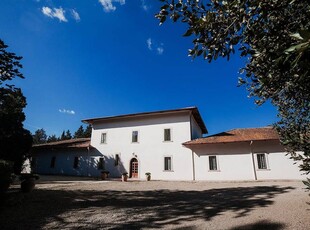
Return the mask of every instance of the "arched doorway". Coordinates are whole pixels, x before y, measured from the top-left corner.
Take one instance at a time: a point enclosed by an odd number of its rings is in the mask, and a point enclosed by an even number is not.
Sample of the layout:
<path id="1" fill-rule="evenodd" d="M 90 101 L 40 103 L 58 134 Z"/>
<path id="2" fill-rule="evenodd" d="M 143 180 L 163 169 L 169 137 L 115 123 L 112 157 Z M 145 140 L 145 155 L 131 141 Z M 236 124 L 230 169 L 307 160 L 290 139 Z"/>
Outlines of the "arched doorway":
<path id="1" fill-rule="evenodd" d="M 136 158 L 132 158 L 130 162 L 130 172 L 129 177 L 132 178 L 138 178 L 138 160 Z"/>

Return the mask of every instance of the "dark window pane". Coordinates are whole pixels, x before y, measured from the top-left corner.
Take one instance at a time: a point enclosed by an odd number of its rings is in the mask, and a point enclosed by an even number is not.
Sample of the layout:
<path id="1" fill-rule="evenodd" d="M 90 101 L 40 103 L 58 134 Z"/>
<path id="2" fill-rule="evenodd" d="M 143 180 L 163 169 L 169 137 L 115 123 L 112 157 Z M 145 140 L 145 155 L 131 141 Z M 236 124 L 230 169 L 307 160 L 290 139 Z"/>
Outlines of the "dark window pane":
<path id="1" fill-rule="evenodd" d="M 216 156 L 209 156 L 209 170 L 217 170 L 217 161 Z"/>
<path id="2" fill-rule="evenodd" d="M 265 154 L 257 154 L 258 169 L 267 169 L 267 166 Z"/>
<path id="3" fill-rule="evenodd" d="M 171 130 L 169 129 L 164 129 L 164 141 L 171 141 Z"/>
<path id="4" fill-rule="evenodd" d="M 73 168 L 77 169 L 79 166 L 79 157 L 75 157 L 74 160 Z"/>
<path id="5" fill-rule="evenodd" d="M 50 166 L 51 168 L 55 168 L 56 161 L 56 157 L 55 156 L 51 158 L 51 162 Z"/>

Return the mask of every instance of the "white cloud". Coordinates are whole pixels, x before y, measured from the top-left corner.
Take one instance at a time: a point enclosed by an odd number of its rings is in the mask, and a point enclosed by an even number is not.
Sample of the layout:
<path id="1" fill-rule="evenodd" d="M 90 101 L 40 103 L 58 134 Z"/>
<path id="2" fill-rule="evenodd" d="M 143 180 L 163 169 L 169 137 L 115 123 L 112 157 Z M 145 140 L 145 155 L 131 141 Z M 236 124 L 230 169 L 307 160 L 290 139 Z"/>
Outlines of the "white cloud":
<path id="1" fill-rule="evenodd" d="M 141 6 L 143 10 L 148 11 L 150 8 L 150 6 L 146 4 L 146 1 L 145 0 L 141 0 Z"/>
<path id="2" fill-rule="evenodd" d="M 158 46 L 158 43 L 155 42 L 150 38 L 149 37 L 146 41 L 147 45 L 147 48 L 151 51 L 153 51 L 153 48 L 155 53 L 155 50 L 158 55 L 162 55 L 164 51 L 164 47 L 163 49 L 164 44 L 162 43 L 161 42 Z"/>
<path id="3" fill-rule="evenodd" d="M 72 17 L 77 21 L 80 21 L 80 17 L 78 12 L 76 10 L 72 9 L 71 12 Z"/>
<path id="4" fill-rule="evenodd" d="M 116 9 L 116 7 L 112 4 L 115 3 L 120 3 L 118 4 L 123 5 L 125 4 L 125 0 L 99 0 L 100 4 L 102 5 L 105 12 L 109 12 L 117 10 Z"/>
<path id="5" fill-rule="evenodd" d="M 72 110 L 62 109 L 57 110 L 61 113 L 67 113 L 65 114 L 75 115 L 75 111 Z"/>
<path id="6" fill-rule="evenodd" d="M 62 7 L 58 8 L 54 8 L 52 9 L 48 7 L 42 7 L 42 13 L 47 16 L 53 18 L 58 18 L 59 20 L 60 21 L 67 22 L 67 20 L 65 16 L 65 10 L 62 9 Z"/>
<path id="7" fill-rule="evenodd" d="M 146 42 L 147 44 L 148 49 L 151 50 L 152 50 L 152 39 L 150 38 L 148 38 Z"/>
<path id="8" fill-rule="evenodd" d="M 164 48 L 162 47 L 157 47 L 157 54 L 162 55 L 164 51 Z"/>

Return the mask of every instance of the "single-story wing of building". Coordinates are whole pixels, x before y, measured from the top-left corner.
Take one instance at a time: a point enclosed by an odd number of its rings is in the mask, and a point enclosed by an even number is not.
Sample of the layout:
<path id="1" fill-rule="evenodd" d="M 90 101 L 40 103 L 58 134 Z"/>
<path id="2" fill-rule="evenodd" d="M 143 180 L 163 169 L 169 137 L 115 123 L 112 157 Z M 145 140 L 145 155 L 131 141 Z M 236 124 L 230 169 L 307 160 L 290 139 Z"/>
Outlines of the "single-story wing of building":
<path id="1" fill-rule="evenodd" d="M 96 118 L 86 119 L 82 122 L 92 125 L 92 133 L 90 138 L 75 139 L 43 144 L 33 146 L 33 170 L 40 174 L 52 174 L 86 176 L 98 177 L 103 170 L 109 171 L 111 177 L 119 177 L 124 173 L 128 173 L 130 178 L 145 179 L 145 173 L 151 173 L 152 179 L 159 180 L 213 180 L 220 181 L 243 180 L 304 179 L 305 177 L 299 170 L 298 165 L 287 154 L 284 148 L 280 143 L 277 132 L 271 127 L 236 129 L 210 136 L 203 137 L 208 131 L 197 107 L 190 107 L 186 108 Z"/>

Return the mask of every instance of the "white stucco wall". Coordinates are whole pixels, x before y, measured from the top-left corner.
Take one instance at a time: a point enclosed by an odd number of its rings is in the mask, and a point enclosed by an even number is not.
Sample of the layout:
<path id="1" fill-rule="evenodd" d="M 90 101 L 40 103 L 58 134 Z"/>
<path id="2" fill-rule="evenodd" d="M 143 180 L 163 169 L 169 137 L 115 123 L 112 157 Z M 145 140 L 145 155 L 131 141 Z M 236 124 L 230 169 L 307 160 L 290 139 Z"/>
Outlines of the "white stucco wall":
<path id="1" fill-rule="evenodd" d="M 194 139 L 201 138 L 202 136 L 202 131 L 198 124 L 197 123 L 193 116 L 191 116 L 191 124 L 192 128 L 191 126 L 192 139 Z"/>
<path id="2" fill-rule="evenodd" d="M 91 140 L 91 145 L 104 155 L 107 163 L 106 167 L 110 172 L 112 176 L 120 176 L 122 172 L 129 172 L 130 168 L 130 160 L 135 157 L 139 163 L 139 178 L 144 180 L 146 172 L 151 172 L 152 179 L 171 180 L 192 180 L 191 154 L 190 150 L 181 145 L 190 139 L 190 120 L 189 111 L 180 113 L 155 115 L 142 117 L 110 120 L 103 122 L 98 122 L 93 124 L 93 128 Z M 172 156 L 172 171 L 164 171 L 164 156 Z M 172 141 L 164 142 L 164 129 L 171 128 L 171 133 Z M 139 131 L 139 136 L 138 143 L 132 143 L 132 131 Z M 114 166 L 115 154 L 119 154 L 121 162 L 120 166 Z M 101 144 L 101 133 L 106 133 L 107 140 L 106 144 Z"/>
<path id="3" fill-rule="evenodd" d="M 298 164 L 294 164 L 294 161 L 289 158 L 283 148 L 278 141 L 264 141 L 260 142 L 254 142 L 250 146 L 250 142 L 226 144 L 220 144 L 202 145 L 192 148 L 195 153 L 195 174 L 196 180 L 255 180 L 255 172 L 257 180 L 280 179 L 294 179 L 298 180 L 305 179 L 305 176 L 299 171 Z M 268 168 L 266 169 L 258 169 L 256 153 L 266 153 Z M 218 167 L 218 171 L 209 171 L 209 156 L 217 156 Z M 251 152 L 253 151 L 255 170 L 253 166 L 253 160 Z"/>

